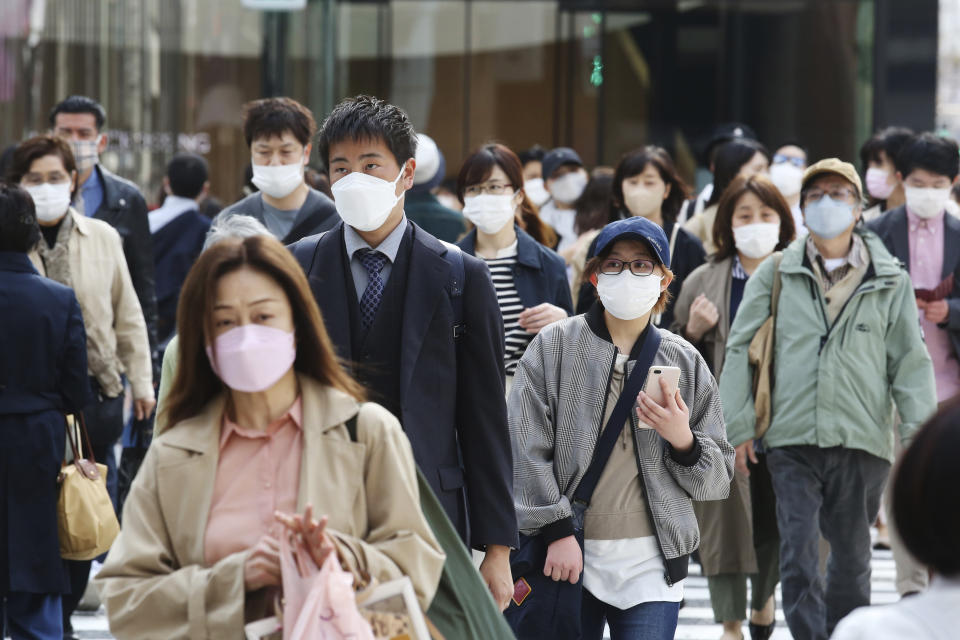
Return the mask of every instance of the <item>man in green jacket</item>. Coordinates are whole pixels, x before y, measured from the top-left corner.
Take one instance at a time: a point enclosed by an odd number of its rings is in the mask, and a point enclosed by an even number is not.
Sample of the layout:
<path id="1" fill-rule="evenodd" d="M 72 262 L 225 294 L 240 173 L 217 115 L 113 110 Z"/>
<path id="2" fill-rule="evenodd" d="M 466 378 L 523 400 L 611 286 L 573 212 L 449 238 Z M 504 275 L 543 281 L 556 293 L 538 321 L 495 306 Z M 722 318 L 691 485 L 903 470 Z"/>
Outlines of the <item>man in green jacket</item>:
<path id="1" fill-rule="evenodd" d="M 853 165 L 829 158 L 805 170 L 800 201 L 809 234 L 796 239 L 784 252 L 780 266 L 781 290 L 776 322 L 771 426 L 762 439 L 777 499 L 777 518 L 781 539 L 780 565 L 784 611 L 793 636 L 807 640 L 827 640 L 838 621 L 856 607 L 870 604 L 870 526 L 876 518 L 883 488 L 893 458 L 894 408 L 900 415 L 899 436 L 903 442 L 937 409 L 932 363 L 924 347 L 909 275 L 874 234 L 857 225 L 862 213 L 862 185 Z M 745 469 L 744 460 L 754 445 L 755 414 L 748 346 L 769 315 L 775 262 L 767 259 L 749 279 L 729 340 L 720 386 L 728 439 L 737 449 L 737 468 Z M 825 589 L 818 571 L 818 543 L 821 532 L 831 546 Z"/>

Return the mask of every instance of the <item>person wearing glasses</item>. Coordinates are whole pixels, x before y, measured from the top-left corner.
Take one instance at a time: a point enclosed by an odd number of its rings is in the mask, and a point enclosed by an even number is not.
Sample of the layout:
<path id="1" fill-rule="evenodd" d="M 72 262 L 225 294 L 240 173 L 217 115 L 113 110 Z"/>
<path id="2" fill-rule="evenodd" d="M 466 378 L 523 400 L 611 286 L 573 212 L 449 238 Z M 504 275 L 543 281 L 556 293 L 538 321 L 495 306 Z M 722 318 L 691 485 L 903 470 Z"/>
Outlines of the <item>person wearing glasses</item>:
<path id="1" fill-rule="evenodd" d="M 457 185 L 457 196 L 464 205 L 463 214 L 475 227 L 457 244 L 463 251 L 484 260 L 490 270 L 503 320 L 505 344 L 504 365 L 508 390 L 518 362 L 531 339 L 544 327 L 573 313 L 572 297 L 566 276 L 566 268 L 562 258 L 544 245 L 542 238 L 546 235 L 555 236 L 551 228 L 541 221 L 523 188 L 522 168 L 517 155 L 503 144 L 487 144 L 476 151 L 466 160 L 459 173 Z"/>
<path id="2" fill-rule="evenodd" d="M 651 317 L 665 308 L 672 278 L 667 237 L 661 227 L 644 217 L 633 217 L 608 224 L 598 236 L 596 256 L 587 263 L 584 277 L 596 287 L 599 298 L 587 313 L 548 325 L 531 341 L 518 365 L 507 406 L 513 448 L 515 501 L 519 527 L 525 536 L 542 536 L 547 548 L 543 573 L 556 581 L 584 582 L 580 624 L 584 640 L 601 640 L 608 622 L 613 640 L 674 638 L 689 556 L 698 546 L 699 531 L 691 500 L 718 500 L 727 497 L 733 473 L 734 452 L 726 440 L 719 395 L 714 378 L 700 353 L 684 339 L 651 323 Z M 644 392 L 628 400 L 630 408 L 624 424 L 606 426 L 648 339 L 660 340 L 651 364 L 681 368 L 677 391 L 661 381 L 662 404 Z M 585 513 L 572 509 L 573 497 L 590 463 L 602 429 L 623 428 L 602 472 Z M 582 549 L 575 534 L 581 521 L 584 541 Z"/>
<path id="3" fill-rule="evenodd" d="M 934 370 L 921 334 L 911 278 L 876 235 L 857 224 L 862 215 L 862 185 L 853 165 L 830 157 L 808 168 L 803 177 L 800 202 L 808 232 L 785 248 L 778 270 L 781 285 L 775 325 L 771 424 L 762 441 L 777 503 L 783 607 L 792 636 L 813 640 L 826 640 L 845 614 L 870 602 L 871 526 L 876 519 L 883 489 L 894 455 L 894 407 L 899 415 L 898 435 L 904 444 L 937 407 Z M 753 372 L 747 356 L 751 340 L 769 316 L 776 261 L 766 260 L 751 275 L 730 332 L 720 383 L 728 439 L 737 448 L 738 468 L 742 468 L 754 442 L 755 420 Z M 819 574 L 818 546 L 821 533 L 831 546 L 825 581 Z"/>
<path id="4" fill-rule="evenodd" d="M 807 167 L 808 158 L 805 148 L 796 143 L 790 142 L 779 147 L 774 154 L 769 172 L 770 178 L 788 204 L 794 221 L 794 226 L 798 236 L 806 232 L 800 207 L 800 190 L 804 172 Z"/>
<path id="5" fill-rule="evenodd" d="M 42 237 L 29 256 L 38 273 L 73 289 L 79 302 L 86 331 L 88 363 L 92 401 L 83 409 L 95 459 L 107 466 L 107 488 L 116 501 L 117 465 L 112 447 L 123 431 L 124 375 L 132 386 L 135 418 L 143 421 L 151 416 L 155 403 L 150 343 L 144 316 L 124 255 L 120 234 L 105 221 L 81 215 L 71 204 L 78 188 L 78 172 L 71 146 L 60 137 L 39 135 L 20 144 L 13 156 L 11 179 L 29 192 L 34 203 Z M 67 561 L 71 589 L 63 600 L 64 635 L 71 636 L 70 618 L 89 580 L 90 561 Z"/>

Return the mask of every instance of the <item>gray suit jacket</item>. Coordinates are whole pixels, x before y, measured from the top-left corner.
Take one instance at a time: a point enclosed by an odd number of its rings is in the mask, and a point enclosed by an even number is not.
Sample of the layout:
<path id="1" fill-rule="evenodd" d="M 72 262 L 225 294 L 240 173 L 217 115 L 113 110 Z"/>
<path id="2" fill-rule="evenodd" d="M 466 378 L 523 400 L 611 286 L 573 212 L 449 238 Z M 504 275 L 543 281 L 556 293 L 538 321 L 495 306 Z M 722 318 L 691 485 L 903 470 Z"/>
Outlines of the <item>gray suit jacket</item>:
<path id="1" fill-rule="evenodd" d="M 334 204 L 326 195 L 310 187 L 307 198 L 297 214 L 290 232 L 283 238 L 277 238 L 287 246 L 305 237 L 324 232 L 334 227 L 340 220 Z M 265 224 L 262 193 L 256 192 L 227 207 L 218 217 L 228 213 L 236 213 L 250 216 Z"/>

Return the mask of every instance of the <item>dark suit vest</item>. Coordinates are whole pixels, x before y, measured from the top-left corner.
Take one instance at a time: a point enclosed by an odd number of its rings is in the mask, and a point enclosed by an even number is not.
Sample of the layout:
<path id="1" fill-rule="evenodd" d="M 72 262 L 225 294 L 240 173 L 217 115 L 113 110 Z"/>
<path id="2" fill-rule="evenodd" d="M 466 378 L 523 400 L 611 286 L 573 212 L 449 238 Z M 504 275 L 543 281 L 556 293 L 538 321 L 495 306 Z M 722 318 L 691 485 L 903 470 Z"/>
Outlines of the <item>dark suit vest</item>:
<path id="1" fill-rule="evenodd" d="M 359 302 L 346 250 L 343 251 L 344 267 L 349 304 L 351 335 L 351 355 L 354 375 L 369 393 L 369 400 L 382 405 L 397 417 L 401 419 L 400 368 L 402 333 L 402 322 L 412 244 L 412 230 L 409 225 L 405 232 L 385 286 L 382 299 L 372 326 L 366 331 L 362 330 Z"/>

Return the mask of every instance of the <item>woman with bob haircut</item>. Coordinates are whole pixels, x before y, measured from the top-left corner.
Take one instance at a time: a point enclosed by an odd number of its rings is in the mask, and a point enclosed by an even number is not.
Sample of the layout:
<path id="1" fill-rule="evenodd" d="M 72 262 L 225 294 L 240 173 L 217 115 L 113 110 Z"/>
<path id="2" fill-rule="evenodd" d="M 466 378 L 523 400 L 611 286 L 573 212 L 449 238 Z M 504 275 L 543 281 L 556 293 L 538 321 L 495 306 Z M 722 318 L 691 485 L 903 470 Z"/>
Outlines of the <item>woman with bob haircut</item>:
<path id="1" fill-rule="evenodd" d="M 475 227 L 456 244 L 467 254 L 481 258 L 490 270 L 503 320 L 505 343 L 504 357 L 508 388 L 518 361 L 534 335 L 551 322 L 565 318 L 572 313 L 573 307 L 563 259 L 544 244 L 544 234 L 553 235 L 553 231 L 541 221 L 523 189 L 523 174 L 519 159 L 507 146 L 493 143 L 485 145 L 468 157 L 461 168 L 457 183 L 457 196 L 464 205 L 463 214 Z"/>
<path id="2" fill-rule="evenodd" d="M 613 640 L 674 638 L 689 556 L 698 546 L 700 536 L 691 501 L 725 499 L 733 470 L 734 453 L 726 438 L 717 385 L 700 353 L 682 338 L 652 325 L 651 317 L 666 307 L 671 273 L 667 238 L 662 228 L 647 218 L 633 217 L 606 225 L 597 238 L 597 256 L 587 264 L 585 275 L 600 297 L 587 313 L 546 326 L 532 341 L 519 364 L 507 407 L 515 461 L 514 486 L 519 528 L 528 541 L 535 535 L 546 548 L 542 573 L 556 581 L 584 582 L 580 623 L 584 640 L 602 639 L 605 621 L 610 625 Z M 586 509 L 574 496 L 594 455 L 599 436 L 607 427 L 619 432 Z M 637 363 L 642 359 L 655 367 L 680 367 L 679 388 L 674 394 L 664 379 L 660 384 L 663 405 L 643 391 L 619 401 L 626 387 L 640 388 L 647 371 Z M 614 413 L 626 416 L 622 424 L 611 418 Z M 581 549 L 577 535 L 586 541 Z"/>
<path id="3" fill-rule="evenodd" d="M 772 488 L 764 457 L 751 441 L 744 449 L 746 455 L 738 464 L 728 499 L 716 502 L 694 503 L 702 535 L 700 558 L 708 583 L 715 620 L 724 625 L 723 640 L 737 640 L 742 637 L 741 624 L 746 608 L 746 579 L 750 576 L 752 586 L 750 632 L 753 640 L 766 640 L 773 632 L 775 607 L 774 592 L 779 579 L 779 542 Z M 725 190 L 719 202 L 713 234 L 717 242 L 717 253 L 690 275 L 684 284 L 674 309 L 673 331 L 689 340 L 701 352 L 716 378 L 722 370 L 727 337 L 742 298 L 747 280 L 757 267 L 775 251 L 783 250 L 794 238 L 794 222 L 789 206 L 773 183 L 761 174 L 753 177 L 737 177 Z"/>
<path id="4" fill-rule="evenodd" d="M 445 558 L 421 513 L 415 468 L 410 445 L 394 416 L 378 405 L 364 402 L 360 385 L 342 371 L 301 267 L 283 245 L 269 237 L 223 240 L 202 253 L 185 281 L 178 310 L 178 366 L 165 410 L 165 429 L 154 439 L 125 503 L 123 528 L 97 579 L 113 633 L 117 638 L 242 637 L 244 623 L 266 616 L 280 582 L 279 537 L 287 527 L 302 536 L 318 566 L 333 551 L 344 568 L 385 581 L 408 575 L 424 608 L 432 601 Z"/>
<path id="5" fill-rule="evenodd" d="M 960 399 L 956 398 L 947 402 L 927 424 L 919 429 L 899 462 L 893 481 L 893 518 L 900 536 L 913 557 L 928 567 L 932 575 L 929 589 L 890 605 L 859 608 L 839 623 L 832 640 L 890 640 L 904 638 L 923 638 L 931 640 L 956 639 L 960 621 L 960 560 L 956 548 L 956 533 L 960 528 L 960 500 L 956 489 L 960 484 L 960 428 Z"/>

